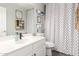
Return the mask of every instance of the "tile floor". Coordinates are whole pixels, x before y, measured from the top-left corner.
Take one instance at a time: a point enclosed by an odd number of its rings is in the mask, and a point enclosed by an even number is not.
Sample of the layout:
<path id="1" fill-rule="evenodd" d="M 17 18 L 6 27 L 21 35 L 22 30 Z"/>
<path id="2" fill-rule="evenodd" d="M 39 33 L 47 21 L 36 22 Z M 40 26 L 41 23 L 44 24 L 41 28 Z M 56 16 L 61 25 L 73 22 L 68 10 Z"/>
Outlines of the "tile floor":
<path id="1" fill-rule="evenodd" d="M 66 54 L 65 54 L 54 50 L 52 52 L 52 56 L 71 56 Z"/>

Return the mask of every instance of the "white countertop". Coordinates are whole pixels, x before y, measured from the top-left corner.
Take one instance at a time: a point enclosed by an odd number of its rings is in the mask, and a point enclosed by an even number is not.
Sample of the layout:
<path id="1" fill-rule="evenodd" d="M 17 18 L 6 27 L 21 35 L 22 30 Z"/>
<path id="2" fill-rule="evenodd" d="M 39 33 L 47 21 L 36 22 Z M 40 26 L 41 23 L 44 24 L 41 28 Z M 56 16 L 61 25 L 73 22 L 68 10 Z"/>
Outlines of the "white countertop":
<path id="1" fill-rule="evenodd" d="M 20 40 L 19 41 L 15 41 L 15 39 L 11 39 L 4 41 L 0 41 L 0 55 L 5 55 L 3 54 L 9 53 L 16 50 L 28 45 L 29 45 L 42 39 L 44 39 L 44 37 L 40 36 L 26 36 L 24 37 Z"/>

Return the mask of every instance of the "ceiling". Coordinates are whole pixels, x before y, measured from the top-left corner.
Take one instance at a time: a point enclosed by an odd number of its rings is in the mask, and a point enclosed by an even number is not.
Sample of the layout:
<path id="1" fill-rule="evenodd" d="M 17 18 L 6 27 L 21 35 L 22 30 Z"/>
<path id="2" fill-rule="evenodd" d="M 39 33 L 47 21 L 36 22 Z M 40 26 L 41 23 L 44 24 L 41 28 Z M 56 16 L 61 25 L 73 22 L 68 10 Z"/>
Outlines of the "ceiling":
<path id="1" fill-rule="evenodd" d="M 35 7 L 38 5 L 45 5 L 42 3 L 0 3 L 0 6 L 7 7 L 15 7 L 28 9 Z"/>

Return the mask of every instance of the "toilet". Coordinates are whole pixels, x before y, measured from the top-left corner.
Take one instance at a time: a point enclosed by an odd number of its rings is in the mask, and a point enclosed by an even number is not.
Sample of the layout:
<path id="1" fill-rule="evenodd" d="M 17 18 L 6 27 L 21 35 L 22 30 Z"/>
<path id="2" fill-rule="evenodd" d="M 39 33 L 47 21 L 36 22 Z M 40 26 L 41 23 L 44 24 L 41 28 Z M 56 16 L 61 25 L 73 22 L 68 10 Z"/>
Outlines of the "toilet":
<path id="1" fill-rule="evenodd" d="M 48 56 L 52 56 L 52 50 L 53 50 L 55 46 L 54 43 L 48 42 L 48 41 L 44 44 L 46 44 L 46 55 Z"/>

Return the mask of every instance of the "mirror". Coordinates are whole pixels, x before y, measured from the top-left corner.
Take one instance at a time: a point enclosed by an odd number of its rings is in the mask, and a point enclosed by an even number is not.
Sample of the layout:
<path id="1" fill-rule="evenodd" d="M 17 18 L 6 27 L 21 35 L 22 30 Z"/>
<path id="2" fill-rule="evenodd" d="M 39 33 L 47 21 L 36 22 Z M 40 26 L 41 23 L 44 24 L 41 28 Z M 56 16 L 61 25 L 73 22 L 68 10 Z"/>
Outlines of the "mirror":
<path id="1" fill-rule="evenodd" d="M 21 8 L 23 9 L 19 8 L 11 7 L 1 6 L 0 9 L 0 36 L 13 35 L 15 35 L 15 33 L 17 30 L 24 31 L 25 31 L 25 26 L 24 28 L 25 24 L 24 24 L 26 21 L 26 17 L 25 13 L 26 15 L 25 11 L 26 13 L 25 9 Z M 25 22 L 24 23 L 24 21 L 25 21 Z M 18 29 L 18 27 L 19 27 L 19 28 Z"/>
<path id="2" fill-rule="evenodd" d="M 2 7 L 0 7 L 0 36 L 2 36 L 6 35 L 6 8 Z"/>
<path id="3" fill-rule="evenodd" d="M 42 30 L 40 32 L 43 32 L 44 30 L 43 29 L 44 27 L 42 25 L 44 24 L 42 23 L 43 20 L 42 19 L 45 18 L 42 16 L 41 17 L 38 17 L 38 15 L 37 15 L 37 10 L 40 10 L 43 11 L 43 9 L 42 10 L 38 8 L 33 7 L 32 5 L 28 4 L 25 5 L 25 7 L 21 6 L 15 3 L 15 4 L 13 3 L 13 4 L 9 4 L 7 3 L 5 4 L 5 3 L 0 4 L 0 6 L 2 6 L 6 10 L 4 12 L 5 13 L 5 16 L 3 16 L 3 18 L 5 18 L 5 20 L 2 21 L 2 19 L 0 19 L 1 21 L 0 22 L 1 22 L 0 24 L 4 22 L 5 25 L 0 25 L 5 28 L 4 29 L 0 29 L 1 32 L 5 32 L 7 35 L 15 35 L 15 33 L 16 31 L 21 31 L 25 33 L 36 33 L 39 32 L 39 29 L 37 29 L 37 27 L 41 27 L 42 26 Z M 37 22 L 42 24 L 41 25 L 37 25 Z M 34 4 L 39 6 L 39 4 Z M 26 6 L 29 6 L 29 7 L 26 7 Z M 39 12 L 40 14 L 43 14 Z M 29 8 L 29 7 L 31 7 Z M 37 19 L 39 19 L 37 20 Z M 1 16 L 2 17 L 2 16 Z M 41 20 L 40 20 L 41 19 Z"/>
<path id="4" fill-rule="evenodd" d="M 44 15 L 45 14 L 41 13 L 41 10 L 38 14 L 37 9 L 29 9 L 31 10 L 27 10 L 27 18 L 26 16 L 27 20 L 27 33 L 44 33 Z"/>

